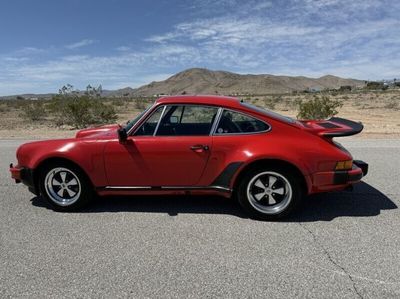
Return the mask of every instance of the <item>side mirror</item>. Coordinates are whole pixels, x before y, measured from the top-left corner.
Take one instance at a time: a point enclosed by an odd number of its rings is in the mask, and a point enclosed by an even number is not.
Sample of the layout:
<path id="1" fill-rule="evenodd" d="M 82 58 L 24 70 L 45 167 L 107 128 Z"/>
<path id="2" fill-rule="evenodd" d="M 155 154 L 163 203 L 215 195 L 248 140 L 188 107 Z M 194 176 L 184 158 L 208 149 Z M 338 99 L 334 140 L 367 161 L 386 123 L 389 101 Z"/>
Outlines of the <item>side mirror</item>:
<path id="1" fill-rule="evenodd" d="M 118 136 L 120 144 L 121 143 L 125 143 L 127 139 L 128 135 L 127 137 L 127 132 L 125 128 L 119 128 L 117 132 L 118 132 Z"/>

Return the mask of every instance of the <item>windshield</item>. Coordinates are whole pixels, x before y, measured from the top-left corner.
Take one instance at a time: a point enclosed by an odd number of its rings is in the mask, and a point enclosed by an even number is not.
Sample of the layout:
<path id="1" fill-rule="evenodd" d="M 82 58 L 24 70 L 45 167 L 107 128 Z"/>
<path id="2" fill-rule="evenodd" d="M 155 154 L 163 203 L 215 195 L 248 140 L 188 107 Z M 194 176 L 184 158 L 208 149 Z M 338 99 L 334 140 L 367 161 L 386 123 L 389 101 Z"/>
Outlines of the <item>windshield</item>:
<path id="1" fill-rule="evenodd" d="M 293 118 L 285 116 L 282 115 L 273 111 L 267 109 L 252 105 L 252 104 L 240 102 L 242 103 L 240 104 L 255 111 L 263 114 L 268 116 L 279 120 L 288 123 L 294 123 L 297 121 L 293 119 Z"/>
<path id="2" fill-rule="evenodd" d="M 141 118 L 153 105 L 154 104 L 150 105 L 143 111 L 139 114 L 133 119 L 129 121 L 128 121 L 125 127 L 126 131 L 129 131 Z"/>

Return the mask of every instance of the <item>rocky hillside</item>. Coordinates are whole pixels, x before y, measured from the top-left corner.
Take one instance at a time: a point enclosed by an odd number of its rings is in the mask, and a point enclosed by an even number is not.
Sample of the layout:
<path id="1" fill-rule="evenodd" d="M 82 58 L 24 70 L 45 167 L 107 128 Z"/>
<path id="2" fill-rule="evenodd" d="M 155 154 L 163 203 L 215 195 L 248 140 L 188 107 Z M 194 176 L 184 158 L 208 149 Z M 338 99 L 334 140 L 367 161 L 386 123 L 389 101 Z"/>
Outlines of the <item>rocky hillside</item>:
<path id="1" fill-rule="evenodd" d="M 356 87 L 364 85 L 364 81 L 352 79 L 346 79 L 330 75 L 325 76 L 318 78 L 311 78 L 300 76 L 296 77 L 284 76 L 277 76 L 265 74 L 255 75 L 248 74 L 244 75 L 223 71 L 213 71 L 206 69 L 194 68 L 178 73 L 163 81 L 155 82 L 143 86 L 136 89 L 126 90 L 130 95 L 141 96 L 149 96 L 161 94 L 180 94 L 184 93 L 191 94 L 222 94 L 226 95 L 233 94 L 260 94 L 285 93 L 293 91 L 314 90 L 321 90 L 327 88 L 338 88 L 341 86 L 348 85 Z"/>

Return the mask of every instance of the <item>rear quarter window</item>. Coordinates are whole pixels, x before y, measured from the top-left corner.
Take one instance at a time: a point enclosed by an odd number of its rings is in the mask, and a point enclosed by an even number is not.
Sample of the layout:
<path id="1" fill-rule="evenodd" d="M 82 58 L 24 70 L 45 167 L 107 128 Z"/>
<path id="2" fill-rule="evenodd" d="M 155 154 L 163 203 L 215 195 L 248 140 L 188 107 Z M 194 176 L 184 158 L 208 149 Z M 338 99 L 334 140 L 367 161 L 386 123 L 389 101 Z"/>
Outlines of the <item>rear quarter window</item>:
<path id="1" fill-rule="evenodd" d="M 249 115 L 234 111 L 230 110 L 224 110 L 218 123 L 215 133 L 216 135 L 231 134 L 247 134 L 256 133 L 268 131 L 271 128 L 268 124 Z"/>

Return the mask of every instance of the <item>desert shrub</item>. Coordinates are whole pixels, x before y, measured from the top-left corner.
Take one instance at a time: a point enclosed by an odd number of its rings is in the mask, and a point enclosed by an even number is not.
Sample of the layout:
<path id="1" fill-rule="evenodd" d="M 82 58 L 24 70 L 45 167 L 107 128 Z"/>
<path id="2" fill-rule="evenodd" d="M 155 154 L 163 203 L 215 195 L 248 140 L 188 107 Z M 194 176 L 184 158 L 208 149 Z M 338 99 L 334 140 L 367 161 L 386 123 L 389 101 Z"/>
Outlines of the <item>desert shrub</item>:
<path id="1" fill-rule="evenodd" d="M 342 92 L 350 92 L 352 89 L 352 87 L 348 85 L 344 85 L 346 86 L 340 86 L 339 91 Z"/>
<path id="2" fill-rule="evenodd" d="M 113 98 L 115 99 L 110 99 L 110 103 L 117 111 L 121 111 L 121 112 L 126 110 L 127 109 L 129 104 L 129 100 L 124 98 Z"/>
<path id="3" fill-rule="evenodd" d="M 98 99 L 93 99 L 86 95 L 84 96 L 55 96 L 49 106 L 49 108 L 52 112 L 55 118 L 56 125 L 69 125 L 78 128 L 83 128 L 89 125 L 111 123 L 116 121 L 117 117 L 114 107 L 104 104 Z"/>
<path id="4" fill-rule="evenodd" d="M 134 105 L 136 109 L 141 110 L 145 109 L 147 106 L 147 101 L 143 98 L 138 98 L 134 100 Z"/>
<path id="5" fill-rule="evenodd" d="M 337 100 L 330 100 L 329 96 L 324 96 L 320 97 L 316 96 L 312 100 L 306 101 L 299 101 L 298 104 L 299 114 L 298 112 L 297 118 L 302 119 L 325 119 L 335 115 L 339 112 L 335 110 L 343 105 L 341 101 Z"/>
<path id="6" fill-rule="evenodd" d="M 388 89 L 388 86 L 383 83 L 385 82 L 381 82 L 371 81 L 372 82 L 367 82 L 367 83 L 364 88 L 368 90 L 384 90 Z"/>
<path id="7" fill-rule="evenodd" d="M 92 106 L 92 115 L 93 119 L 92 120 L 94 124 L 108 123 L 112 123 L 116 121 L 117 119 L 117 115 L 115 111 L 114 107 L 104 104 L 100 102 L 95 102 L 95 105 Z"/>
<path id="8" fill-rule="evenodd" d="M 265 107 L 272 110 L 275 109 L 275 106 L 277 102 L 279 102 L 280 97 L 278 98 L 264 98 L 263 103 L 264 101 L 264 107 Z"/>
<path id="9" fill-rule="evenodd" d="M 45 107 L 42 102 L 36 102 L 26 103 L 25 101 L 25 105 L 21 107 L 22 111 L 19 116 L 22 117 L 27 120 L 32 121 L 38 121 L 44 119 L 46 115 L 46 111 Z"/>

